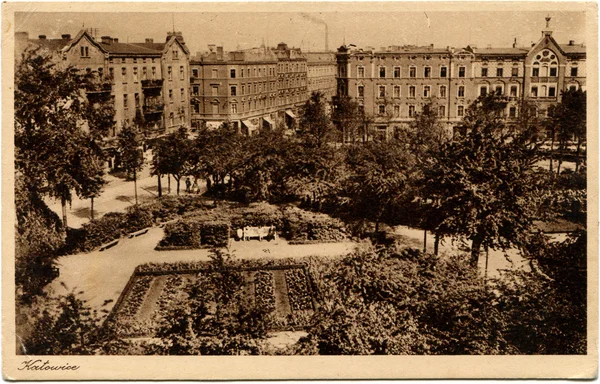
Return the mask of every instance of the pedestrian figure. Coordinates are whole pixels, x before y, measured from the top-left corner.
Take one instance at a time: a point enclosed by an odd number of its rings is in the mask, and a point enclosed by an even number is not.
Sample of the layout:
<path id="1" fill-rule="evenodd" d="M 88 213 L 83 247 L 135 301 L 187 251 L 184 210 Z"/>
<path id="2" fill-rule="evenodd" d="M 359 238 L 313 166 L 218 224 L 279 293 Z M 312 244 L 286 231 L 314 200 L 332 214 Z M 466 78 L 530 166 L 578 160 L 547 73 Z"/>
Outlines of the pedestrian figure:
<path id="1" fill-rule="evenodd" d="M 186 184 L 186 192 L 189 193 L 190 193 L 191 182 L 189 178 L 190 177 L 187 177 L 185 182 Z"/>
<path id="2" fill-rule="evenodd" d="M 196 181 L 195 179 L 192 187 L 192 191 L 193 193 L 198 194 L 199 192 L 199 188 L 197 183 L 197 179 Z"/>

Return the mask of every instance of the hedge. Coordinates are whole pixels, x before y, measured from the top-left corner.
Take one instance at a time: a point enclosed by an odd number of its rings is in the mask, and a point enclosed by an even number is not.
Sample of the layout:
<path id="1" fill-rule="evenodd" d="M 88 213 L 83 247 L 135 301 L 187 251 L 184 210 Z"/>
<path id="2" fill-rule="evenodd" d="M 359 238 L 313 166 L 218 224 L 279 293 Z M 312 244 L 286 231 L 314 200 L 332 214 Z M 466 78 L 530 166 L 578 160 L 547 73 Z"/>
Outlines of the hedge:
<path id="1" fill-rule="evenodd" d="M 69 228 L 67 232 L 66 245 L 63 253 L 68 254 L 80 252 L 88 252 L 106 243 L 119 238 L 124 235 L 149 227 L 153 225 L 152 215 L 149 207 L 132 206 L 134 207 L 128 207 L 126 213 L 116 212 L 109 212 L 99 219 L 86 223 L 79 229 Z"/>
<path id="2" fill-rule="evenodd" d="M 292 208 L 284 211 L 284 223 L 282 236 L 289 241 L 299 242 L 314 241 L 328 242 L 345 241 L 348 237 L 345 225 L 342 221 L 324 214 L 305 211 L 297 208 Z"/>
<path id="3" fill-rule="evenodd" d="M 216 221 L 210 222 L 202 221 L 198 221 L 193 218 L 185 218 L 174 223 L 170 223 L 165 226 L 164 236 L 157 246 L 156 250 L 169 249 L 177 249 L 174 247 L 180 247 L 183 249 L 194 249 L 208 246 L 215 247 L 223 247 L 227 246 L 229 238 L 229 223 Z"/>

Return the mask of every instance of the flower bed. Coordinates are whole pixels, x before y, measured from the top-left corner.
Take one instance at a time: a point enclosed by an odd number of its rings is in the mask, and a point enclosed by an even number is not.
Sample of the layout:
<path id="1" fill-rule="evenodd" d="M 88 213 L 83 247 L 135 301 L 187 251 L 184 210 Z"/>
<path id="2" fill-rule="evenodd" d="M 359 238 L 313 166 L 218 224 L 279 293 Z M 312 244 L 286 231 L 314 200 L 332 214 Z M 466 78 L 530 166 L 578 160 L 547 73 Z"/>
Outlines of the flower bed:
<path id="1" fill-rule="evenodd" d="M 135 281 L 125 299 L 121 305 L 117 314 L 120 321 L 123 320 L 134 320 L 144 300 L 146 293 L 147 293 L 154 278 L 153 276 L 140 276 L 136 277 Z"/>
<path id="2" fill-rule="evenodd" d="M 298 268 L 285 270 L 286 283 L 288 288 L 288 295 L 291 307 L 293 311 L 308 310 L 313 309 L 312 300 L 310 292 L 308 289 L 306 277 L 303 270 Z"/>
<path id="3" fill-rule="evenodd" d="M 273 287 L 274 286 L 273 277 L 273 273 L 268 271 L 257 271 L 254 276 L 255 290 L 254 288 L 255 303 L 258 308 L 264 309 L 269 312 L 275 311 L 275 299 Z"/>

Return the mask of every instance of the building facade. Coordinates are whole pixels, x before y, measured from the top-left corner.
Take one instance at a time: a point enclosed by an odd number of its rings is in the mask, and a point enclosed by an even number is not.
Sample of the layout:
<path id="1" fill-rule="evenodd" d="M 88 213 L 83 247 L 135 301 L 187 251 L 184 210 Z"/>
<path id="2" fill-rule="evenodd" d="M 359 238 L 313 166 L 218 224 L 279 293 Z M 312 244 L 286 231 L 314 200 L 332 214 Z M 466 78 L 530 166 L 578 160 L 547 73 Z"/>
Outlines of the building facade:
<path id="1" fill-rule="evenodd" d="M 307 91 L 309 95 L 315 92 L 322 92 L 330 102 L 336 94 L 336 77 L 337 69 L 336 56 L 334 52 L 307 52 L 303 54 L 307 60 L 307 83 L 308 81 Z"/>
<path id="2" fill-rule="evenodd" d="M 61 39 L 47 39 L 44 35 L 36 40 L 30 40 L 22 32 L 18 37 L 21 42 L 18 49 L 25 49 L 29 46 L 44 48 L 55 56 L 59 62 L 93 74 L 97 77 L 97 83 L 87 90 L 88 97 L 93 98 L 110 97 L 115 105 L 114 126 L 108 136 L 115 137 L 123 126 L 136 125 L 148 138 L 175 130 L 179 127 L 188 125 L 190 120 L 189 105 L 189 52 L 180 32 L 169 32 L 164 43 L 155 43 L 151 38 L 142 43 L 122 43 L 116 38 L 105 36 L 97 39 L 84 29 L 73 38 L 64 34 Z"/>
<path id="3" fill-rule="evenodd" d="M 339 47 L 337 55 L 337 95 L 350 97 L 355 100 L 368 116 L 372 116 L 372 125 L 376 136 L 388 138 L 393 135 L 395 130 L 412 122 L 416 113 L 422 111 L 425 105 L 432 104 L 437 111 L 440 120 L 450 130 L 461 121 L 469 105 L 480 96 L 492 92 L 507 97 L 508 101 L 505 113 L 508 118 L 518 117 L 520 107 L 525 100 L 532 103 L 536 108 L 538 116 L 545 117 L 549 106 L 560 101 L 561 92 L 570 89 L 585 89 L 585 46 L 571 42 L 561 45 L 552 38 L 552 33 L 547 26 L 539 42 L 527 48 L 517 46 L 516 41 L 511 48 L 479 48 L 469 46 L 463 49 L 408 46 L 392 46 L 378 50 L 351 49 L 345 46 Z"/>

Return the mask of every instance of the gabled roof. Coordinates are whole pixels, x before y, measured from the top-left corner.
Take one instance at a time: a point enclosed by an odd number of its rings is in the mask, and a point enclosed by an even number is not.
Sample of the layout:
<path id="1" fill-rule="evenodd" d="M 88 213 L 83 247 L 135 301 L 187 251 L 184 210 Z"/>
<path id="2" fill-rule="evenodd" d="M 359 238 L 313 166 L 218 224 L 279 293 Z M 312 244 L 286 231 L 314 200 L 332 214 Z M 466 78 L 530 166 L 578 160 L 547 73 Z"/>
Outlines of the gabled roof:
<path id="1" fill-rule="evenodd" d="M 118 54 L 147 55 L 162 55 L 162 50 L 151 49 L 134 43 L 118 43 L 112 42 L 110 43 L 99 43 L 100 47 L 106 52 L 110 54 Z"/>
<path id="2" fill-rule="evenodd" d="M 586 54 L 586 49 L 585 45 L 581 44 L 572 45 L 566 44 L 560 45 L 560 47 L 566 54 Z"/>

